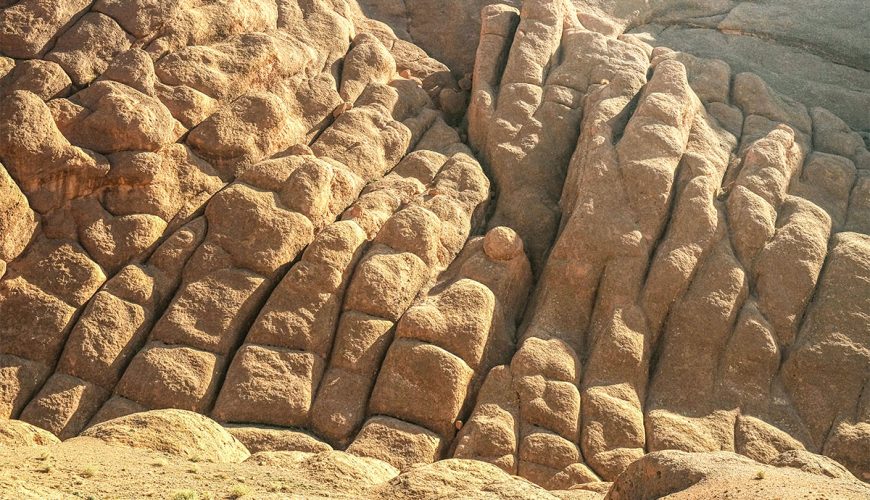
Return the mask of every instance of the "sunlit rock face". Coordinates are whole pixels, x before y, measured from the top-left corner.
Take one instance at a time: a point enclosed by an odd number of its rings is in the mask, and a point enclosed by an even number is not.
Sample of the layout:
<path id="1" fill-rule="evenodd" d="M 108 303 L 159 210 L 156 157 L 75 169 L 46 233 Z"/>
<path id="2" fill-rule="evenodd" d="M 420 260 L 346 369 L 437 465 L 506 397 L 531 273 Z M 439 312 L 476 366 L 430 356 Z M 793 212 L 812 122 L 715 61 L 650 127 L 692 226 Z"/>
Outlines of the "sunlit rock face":
<path id="1" fill-rule="evenodd" d="M 36 427 L 64 438 L 130 433 L 113 430 L 166 424 L 226 443 L 208 451 L 244 460 L 247 452 L 342 450 L 400 471 L 454 457 L 492 463 L 469 473 L 455 460 L 430 470 L 477 477 L 498 469 L 554 491 L 578 487 L 631 499 L 653 472 L 713 474 L 714 463 L 738 472 L 756 462 L 852 481 L 870 479 L 870 47 L 859 21 L 870 14 L 863 2 L 848 2 L 812 21 L 807 3 L 708 1 L 687 8 L 678 2 L 531 0 L 525 2 L 325 0 L 62 2 L 0 2 L 0 416 L 37 426 L 10 430 L 13 441 L 49 441 Z M 135 416 L 164 408 L 205 414 L 226 428 L 188 416 Z"/>

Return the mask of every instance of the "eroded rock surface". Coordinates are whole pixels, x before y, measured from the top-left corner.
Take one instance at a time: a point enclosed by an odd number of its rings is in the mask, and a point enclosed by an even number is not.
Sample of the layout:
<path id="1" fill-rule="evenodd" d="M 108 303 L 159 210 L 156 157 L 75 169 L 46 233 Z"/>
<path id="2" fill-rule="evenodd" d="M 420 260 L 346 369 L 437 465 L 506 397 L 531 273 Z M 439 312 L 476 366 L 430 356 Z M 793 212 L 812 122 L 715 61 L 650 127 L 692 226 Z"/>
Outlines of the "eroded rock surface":
<path id="1" fill-rule="evenodd" d="M 82 437 L 94 438 L 112 444 L 152 450 L 191 459 L 218 462 L 242 462 L 250 456 L 250 452 L 224 428 L 200 414 L 178 410 L 163 410 L 159 411 L 144 412 L 114 419 L 91 427 L 81 434 Z"/>
<path id="2" fill-rule="evenodd" d="M 692 9 L 669 2 L 530 0 L 524 2 L 312 1 L 61 2 L 0 2 L 0 417 L 11 419 L 2 434 L 15 445 L 51 441 L 37 427 L 65 440 L 79 435 L 173 454 L 185 443 L 220 463 L 249 459 L 260 465 L 345 474 L 384 497 L 428 496 L 436 483 L 458 495 L 547 496 L 543 486 L 565 498 L 648 496 L 739 483 L 753 466 L 776 479 L 740 494 L 764 494 L 798 474 L 794 495 L 811 495 L 830 479 L 844 496 L 866 493 L 855 478 L 870 482 L 870 138 L 869 42 L 857 27 L 870 12 L 860 1 L 825 14 L 842 32 L 806 25 L 789 0 L 698 2 Z M 656 473 L 700 479 L 673 485 Z M 766 42 L 772 48 L 754 61 L 747 54 Z M 709 49 L 726 39 L 727 51 Z"/>
<path id="3" fill-rule="evenodd" d="M 492 68 L 485 78 L 475 75 L 470 111 L 470 137 L 493 171 L 497 187 L 509 186 L 496 201 L 495 220 L 538 242 L 546 233 L 556 238 L 537 268 L 540 275 L 519 333 L 519 348 L 510 365 L 493 372 L 470 420 L 494 423 L 466 426 L 462 449 L 553 488 L 565 481 L 612 480 L 646 453 L 667 448 L 694 452 L 732 450 L 766 463 L 789 448 L 822 452 L 866 420 L 867 340 L 867 233 L 845 223 L 837 201 L 846 207 L 863 197 L 854 193 L 863 176 L 866 146 L 853 131 L 854 147 L 831 154 L 825 138 L 846 126 L 841 120 L 824 121 L 830 114 L 778 95 L 753 73 L 734 73 L 727 63 L 642 45 L 632 34 L 611 38 L 580 26 L 570 5 L 557 2 L 526 2 L 520 13 L 499 6 L 485 9 L 483 32 L 516 24 L 515 39 L 493 36 L 491 45 L 481 42 L 475 71 Z M 576 92 L 578 137 L 558 162 L 544 161 L 553 179 L 566 178 L 559 199 L 549 193 L 533 168 L 523 168 L 539 147 L 559 134 L 534 132 L 547 117 L 547 95 L 555 92 L 560 78 L 566 93 Z M 514 182 L 550 201 L 552 230 L 522 207 Z M 820 164 L 843 175 L 842 189 L 809 180 Z M 505 442 L 498 451 L 476 451 L 477 442 Z M 834 301 L 838 304 L 838 319 L 821 319 Z M 577 58 L 585 71 L 559 72 Z M 866 474 L 863 464 L 845 463 L 859 477 Z M 839 269 L 847 264 L 854 272 L 848 279 Z M 514 95 L 518 88 L 528 96 L 524 102 Z M 516 84 L 516 67 L 527 81 Z M 499 118 L 502 107 L 509 107 L 509 118 Z"/>

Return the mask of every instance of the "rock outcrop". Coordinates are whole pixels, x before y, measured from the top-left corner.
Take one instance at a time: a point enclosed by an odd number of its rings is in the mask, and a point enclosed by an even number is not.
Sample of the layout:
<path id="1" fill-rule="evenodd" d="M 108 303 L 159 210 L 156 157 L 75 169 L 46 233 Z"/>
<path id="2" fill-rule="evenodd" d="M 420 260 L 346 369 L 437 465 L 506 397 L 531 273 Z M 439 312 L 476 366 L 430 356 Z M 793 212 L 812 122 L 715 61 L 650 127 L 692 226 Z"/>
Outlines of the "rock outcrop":
<path id="1" fill-rule="evenodd" d="M 545 242 L 546 258 L 532 259 L 540 275 L 519 333 L 519 348 L 510 364 L 491 374 L 471 419 L 494 424 L 466 427 L 463 450 L 548 486 L 603 478 L 611 481 L 645 453 L 658 450 L 735 451 L 766 463 L 789 448 L 823 452 L 847 434 L 856 445 L 867 381 L 868 235 L 848 222 L 850 206 L 860 205 L 866 145 L 856 137 L 855 148 L 835 154 L 825 138 L 846 126 L 825 110 L 812 110 L 776 94 L 754 74 L 733 74 L 726 63 L 641 45 L 632 34 L 613 38 L 583 28 L 568 3 L 526 1 L 520 13 L 500 6 L 485 9 L 482 33 L 494 32 L 491 45 L 482 39 L 475 70 L 496 69 L 485 76 L 476 74 L 469 112 L 470 138 L 494 173 L 497 188 L 508 186 L 497 198 L 494 221 L 517 229 L 524 239 Z M 568 153 L 536 161 L 538 149 L 549 155 L 558 150 L 552 143 L 564 129 L 545 126 L 552 95 L 574 96 L 557 108 L 582 123 L 576 143 L 567 138 Z M 548 191 L 533 168 L 544 165 L 558 187 L 565 172 L 561 194 Z M 527 210 L 518 185 L 534 193 L 548 217 Z M 496 453 L 476 451 L 474 443 L 506 442 Z M 844 460 L 855 475 L 867 474 L 863 464 Z M 821 169 L 832 173 L 824 183 L 812 180 Z M 562 71 L 575 60 L 582 70 Z M 503 428 L 514 432 L 507 442 Z"/>
<path id="2" fill-rule="evenodd" d="M 106 443 L 152 450 L 195 460 L 232 463 L 241 462 L 250 457 L 249 450 L 225 429 L 208 418 L 196 413 L 179 410 L 159 410 L 134 414 L 114 419 L 88 428 L 81 436 L 98 439 Z"/>
<path id="3" fill-rule="evenodd" d="M 786 452 L 772 465 L 762 465 L 746 458 L 727 452 L 688 453 L 677 451 L 661 451 L 648 454 L 633 464 L 615 482 L 606 496 L 606 500 L 669 498 L 698 498 L 721 497 L 746 499 L 772 497 L 786 493 L 791 498 L 809 498 L 815 496 L 838 498 L 862 498 L 867 494 L 866 485 L 859 483 L 838 465 L 815 455 L 799 457 L 793 452 Z"/>
<path id="4" fill-rule="evenodd" d="M 582 500 L 668 498 L 754 498 L 786 495 L 790 498 L 867 498 L 869 487 L 853 477 L 845 468 L 829 458 L 794 450 L 782 453 L 769 466 L 729 452 L 688 453 L 673 450 L 650 453 L 631 465 L 614 483 L 586 483 L 563 490 L 547 490 L 483 461 L 453 458 L 416 466 L 403 472 L 382 460 L 329 449 L 308 451 L 262 450 L 251 454 L 222 427 L 205 416 L 180 410 L 157 410 L 111 420 L 94 426 L 81 436 L 64 441 L 39 439 L 50 433 L 11 419 L 0 430 L 2 436 L 18 435 L 24 439 L 5 439 L 0 448 L 0 483 L 4 496 L 19 498 L 76 497 L 92 492 L 110 496 L 148 496 L 200 498 L 276 497 L 298 494 L 319 498 L 456 498 L 578 499 Z M 279 435 L 294 432 L 273 429 L 261 434 L 287 444 Z M 72 484 L 74 493 L 65 495 Z"/>
<path id="5" fill-rule="evenodd" d="M 116 1 L 0 1 L 0 416 L 5 444 L 102 441 L 226 463 L 251 463 L 346 476 L 375 496 L 475 495 L 593 497 L 633 498 L 726 491 L 752 497 L 790 485 L 797 497 L 831 487 L 845 497 L 867 494 L 858 480 L 870 480 L 870 44 L 860 28 L 870 11 L 861 1 L 824 11 L 830 22 L 808 25 L 791 0 L 679 2 L 529 0 L 518 2 L 405 0 Z M 771 480 L 745 483 L 756 471 Z"/>

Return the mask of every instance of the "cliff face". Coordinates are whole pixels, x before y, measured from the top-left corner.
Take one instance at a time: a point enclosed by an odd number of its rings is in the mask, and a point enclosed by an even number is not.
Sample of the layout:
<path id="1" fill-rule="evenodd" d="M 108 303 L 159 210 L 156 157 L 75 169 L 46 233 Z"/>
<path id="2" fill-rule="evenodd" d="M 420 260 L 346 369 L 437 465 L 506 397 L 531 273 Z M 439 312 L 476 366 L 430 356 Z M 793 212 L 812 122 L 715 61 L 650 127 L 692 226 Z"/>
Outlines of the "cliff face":
<path id="1" fill-rule="evenodd" d="M 0 291 L 0 417 L 23 420 L 66 440 L 149 410 L 174 408 L 209 415 L 253 452 L 339 450 L 388 463 L 397 472 L 449 458 L 480 460 L 553 491 L 619 479 L 609 495 L 633 497 L 652 471 L 709 470 L 689 455 L 644 455 L 659 451 L 732 452 L 778 468 L 817 459 L 849 481 L 870 479 L 870 104 L 870 42 L 859 28 L 870 10 L 856 2 L 842 32 L 793 30 L 776 14 L 791 2 L 702 2 L 687 10 L 678 3 L 526 1 L 522 5 L 467 2 L 309 0 L 47 2 L 0 2 Z M 736 471 L 754 462 L 708 455 Z M 171 426 L 146 419 L 132 428 Z"/>
<path id="2" fill-rule="evenodd" d="M 861 138 L 828 112 L 777 96 L 754 73 L 734 73 L 726 63 L 644 46 L 632 34 L 612 39 L 579 26 L 570 7 L 556 2 L 526 2 L 520 15 L 510 9 L 488 8 L 478 57 L 469 113 L 469 136 L 500 190 L 491 224 L 514 227 L 527 244 L 538 279 L 518 337 L 519 351 L 491 389 L 509 394 L 512 402 L 498 419 L 516 430 L 516 447 L 502 450 L 521 474 L 546 484 L 583 463 L 605 479 L 612 479 L 646 452 L 673 448 L 691 451 L 733 450 L 764 462 L 788 448 L 803 448 L 837 457 L 860 475 L 866 466 L 845 458 L 840 442 L 858 443 L 855 429 L 866 426 L 868 313 L 868 245 L 866 212 L 868 152 Z M 477 457 L 474 443 L 490 440 L 489 431 L 467 426 L 458 443 Z M 565 454 L 536 453 L 540 441 L 550 442 Z M 849 142 L 849 147 L 834 147 L 834 134 Z M 496 34 L 495 26 L 511 27 Z"/>

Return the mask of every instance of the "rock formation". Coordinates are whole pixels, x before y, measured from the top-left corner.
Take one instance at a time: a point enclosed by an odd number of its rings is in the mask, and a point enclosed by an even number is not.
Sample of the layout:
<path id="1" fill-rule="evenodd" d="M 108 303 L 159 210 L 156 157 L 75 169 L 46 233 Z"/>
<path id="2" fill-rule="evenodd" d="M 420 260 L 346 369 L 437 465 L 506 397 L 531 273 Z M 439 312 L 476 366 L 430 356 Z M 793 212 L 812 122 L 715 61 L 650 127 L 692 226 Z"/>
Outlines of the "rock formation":
<path id="1" fill-rule="evenodd" d="M 4 447 L 101 441 L 218 462 L 301 467 L 377 470 L 364 494 L 419 498 L 448 476 L 456 495 L 549 496 L 545 489 L 611 499 L 722 492 L 759 470 L 772 480 L 738 492 L 763 496 L 782 484 L 806 496 L 828 482 L 845 496 L 867 494 L 858 479 L 870 482 L 870 42 L 860 28 L 870 8 L 852 1 L 806 31 L 790 0 L 681 2 L 575 1 L 184 0 L 0 1 L 0 414 Z"/>

